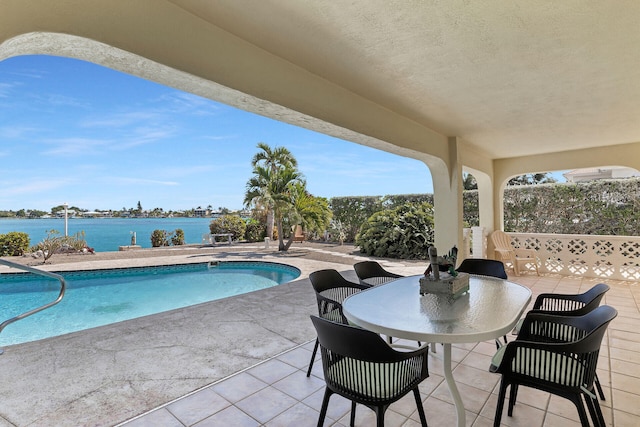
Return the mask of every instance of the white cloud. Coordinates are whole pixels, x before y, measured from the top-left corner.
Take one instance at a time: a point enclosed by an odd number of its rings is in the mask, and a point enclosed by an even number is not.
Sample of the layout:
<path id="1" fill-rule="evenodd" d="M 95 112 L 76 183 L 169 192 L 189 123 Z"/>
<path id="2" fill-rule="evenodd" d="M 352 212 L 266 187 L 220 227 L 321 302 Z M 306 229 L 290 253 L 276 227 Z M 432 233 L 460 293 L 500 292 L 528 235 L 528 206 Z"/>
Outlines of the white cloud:
<path id="1" fill-rule="evenodd" d="M 79 125 L 80 127 L 91 128 L 98 127 L 111 128 L 121 128 L 160 119 L 162 118 L 155 112 L 151 111 L 129 111 L 131 112 L 116 113 L 102 116 L 99 118 L 92 118 L 83 120 Z"/>
<path id="2" fill-rule="evenodd" d="M 176 186 L 180 183 L 173 181 L 165 181 L 149 179 L 140 178 L 122 177 L 113 177 L 108 179 L 109 181 L 117 184 L 128 185 L 140 185 L 138 184 L 147 185 Z"/>
<path id="3" fill-rule="evenodd" d="M 52 139 L 44 140 L 43 143 L 52 147 L 50 149 L 46 149 L 41 153 L 48 156 L 68 156 L 79 155 L 84 156 L 98 154 L 110 146 L 112 142 L 109 140 L 104 140 L 88 138 L 79 138 L 69 137 L 71 138 Z"/>
<path id="4" fill-rule="evenodd" d="M 72 181 L 72 179 L 52 179 L 49 177 L 32 177 L 30 178 L 26 178 L 24 182 L 13 182 L 7 185 L 3 183 L 3 197 L 22 196 L 29 194 L 47 193 L 52 190 L 62 188 L 69 185 Z"/>

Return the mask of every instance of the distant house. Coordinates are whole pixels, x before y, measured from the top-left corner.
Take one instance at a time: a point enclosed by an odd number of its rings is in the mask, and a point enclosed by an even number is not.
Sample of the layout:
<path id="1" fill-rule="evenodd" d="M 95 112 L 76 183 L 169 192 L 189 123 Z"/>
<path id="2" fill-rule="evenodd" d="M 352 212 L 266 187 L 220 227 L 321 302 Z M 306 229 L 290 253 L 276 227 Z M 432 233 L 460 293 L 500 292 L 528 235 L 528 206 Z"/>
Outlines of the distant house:
<path id="1" fill-rule="evenodd" d="M 616 166 L 611 167 L 591 168 L 579 169 L 570 171 L 563 174 L 567 182 L 577 183 L 602 179 L 621 179 L 635 177 L 640 177 L 640 171 L 632 168 Z"/>
<path id="2" fill-rule="evenodd" d="M 204 209 L 199 207 L 195 209 L 194 210 L 194 216 L 197 217 L 205 217 L 210 215 L 211 213 L 209 209 Z"/>
<path id="3" fill-rule="evenodd" d="M 82 216 L 86 218 L 93 218 L 108 217 L 112 217 L 112 215 L 110 211 L 88 211 L 86 212 L 82 212 Z"/>

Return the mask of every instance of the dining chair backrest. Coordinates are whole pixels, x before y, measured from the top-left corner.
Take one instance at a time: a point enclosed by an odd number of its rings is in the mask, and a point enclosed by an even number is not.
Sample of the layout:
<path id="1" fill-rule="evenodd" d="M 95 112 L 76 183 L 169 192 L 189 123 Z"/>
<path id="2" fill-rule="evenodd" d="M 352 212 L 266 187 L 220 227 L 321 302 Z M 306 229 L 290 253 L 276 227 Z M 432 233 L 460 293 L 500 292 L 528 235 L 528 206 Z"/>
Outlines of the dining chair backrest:
<path id="1" fill-rule="evenodd" d="M 476 258 L 468 258 L 464 259 L 456 271 L 479 275 L 488 276 L 503 279 L 507 279 L 508 277 L 503 262 L 497 260 Z"/>
<path id="2" fill-rule="evenodd" d="M 531 311 L 526 315 L 519 333 L 517 340 L 553 343 L 569 343 L 582 340 L 587 336 L 594 333 L 598 329 L 607 324 L 617 316 L 617 312 L 613 307 L 604 305 L 596 308 L 585 314 L 576 316 L 566 316 L 561 312 L 550 313 Z"/>
<path id="3" fill-rule="evenodd" d="M 362 261 L 354 265 L 354 269 L 362 285 L 374 286 L 388 282 L 388 281 L 403 277 L 404 276 L 385 270 L 378 262 L 372 261 Z"/>
<path id="4" fill-rule="evenodd" d="M 337 271 L 333 269 L 326 269 L 313 272 L 308 276 L 316 294 L 319 315 L 324 318 L 328 318 L 332 320 L 347 323 L 342 313 L 342 302 L 349 296 L 368 288 L 367 286 L 352 282 L 346 279 Z"/>
<path id="5" fill-rule="evenodd" d="M 336 322 L 347 324 L 348 322 L 342 311 L 342 302 L 349 296 L 368 288 L 367 286 L 349 281 L 342 276 L 339 272 L 333 269 L 326 269 L 313 272 L 308 276 L 315 292 L 318 311 L 320 317 Z M 312 371 L 319 343 L 317 339 L 314 347 L 307 372 L 307 377 L 309 377 Z"/>
<path id="6" fill-rule="evenodd" d="M 398 351 L 389 346 L 380 335 L 368 330 L 335 322 L 315 316 L 310 316 L 316 330 L 321 350 L 323 371 L 326 387 L 318 425 L 323 425 L 330 396 L 334 393 L 338 394 L 352 401 L 351 426 L 355 422 L 355 402 L 368 406 L 376 412 L 378 426 L 384 426 L 384 414 L 388 406 L 410 392 L 414 393 L 421 424 L 426 427 L 427 423 L 418 387 L 421 382 L 428 377 L 428 346 L 412 351 Z"/>
<path id="7" fill-rule="evenodd" d="M 379 334 L 359 327 L 334 322 L 314 316 L 310 316 L 316 330 L 321 347 L 323 347 L 333 353 L 338 355 L 368 362 L 385 363 L 397 362 L 406 359 L 406 353 L 395 350 L 389 346 Z"/>
<path id="8" fill-rule="evenodd" d="M 586 292 L 579 294 L 567 294 L 545 293 L 538 295 L 533 306 L 533 310 L 550 313 L 561 312 L 565 315 L 582 315 L 587 313 L 599 306 L 605 294 L 610 288 L 608 285 L 601 283 L 594 286 Z"/>

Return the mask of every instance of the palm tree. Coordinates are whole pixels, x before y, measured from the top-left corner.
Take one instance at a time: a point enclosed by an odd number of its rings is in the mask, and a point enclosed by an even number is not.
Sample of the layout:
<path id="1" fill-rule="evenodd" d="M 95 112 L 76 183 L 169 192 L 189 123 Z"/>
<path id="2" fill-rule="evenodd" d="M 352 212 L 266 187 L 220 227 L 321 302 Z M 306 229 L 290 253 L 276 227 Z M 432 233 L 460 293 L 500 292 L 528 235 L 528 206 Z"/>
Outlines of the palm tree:
<path id="1" fill-rule="evenodd" d="M 267 169 L 273 176 L 280 168 L 290 168 L 297 169 L 297 161 L 290 151 L 284 147 L 276 147 L 272 149 L 268 144 L 261 142 L 256 145 L 261 151 L 255 154 L 251 161 L 252 167 L 260 166 Z M 264 206 L 267 212 L 267 235 L 269 238 L 273 238 L 273 231 L 275 219 L 274 214 L 270 204 L 265 204 Z"/>
<path id="2" fill-rule="evenodd" d="M 292 192 L 297 184 L 303 183 L 303 176 L 296 168 L 290 167 L 279 167 L 274 169 L 255 164 L 253 171 L 253 175 L 247 183 L 244 202 L 246 206 L 255 205 L 261 205 L 273 212 L 274 220 L 276 226 L 278 230 L 279 250 L 285 252 L 289 246 L 284 244 L 283 216 L 291 212 L 293 204 Z"/>

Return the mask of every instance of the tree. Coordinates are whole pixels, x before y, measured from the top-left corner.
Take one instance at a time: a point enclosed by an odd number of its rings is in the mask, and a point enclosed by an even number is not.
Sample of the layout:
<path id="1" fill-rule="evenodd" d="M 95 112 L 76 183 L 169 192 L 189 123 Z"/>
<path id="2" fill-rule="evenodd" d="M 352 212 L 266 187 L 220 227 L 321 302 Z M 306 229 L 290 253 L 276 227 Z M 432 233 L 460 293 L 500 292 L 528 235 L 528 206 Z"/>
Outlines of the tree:
<path id="1" fill-rule="evenodd" d="M 331 221 L 332 215 L 328 200 L 324 198 L 316 197 L 307 192 L 305 182 L 297 182 L 292 185 L 290 190 L 291 200 L 291 205 L 289 210 L 288 221 L 293 232 L 296 226 L 300 225 L 308 233 L 321 232 L 327 229 Z M 288 250 L 293 241 L 294 233 L 291 232 L 285 250 Z"/>
<path id="2" fill-rule="evenodd" d="M 470 174 L 466 173 L 464 174 L 463 175 L 463 186 L 464 190 L 477 190 L 477 182 L 474 176 Z"/>
<path id="3" fill-rule="evenodd" d="M 273 212 L 274 221 L 278 231 L 279 251 L 285 251 L 289 248 L 284 244 L 284 236 L 283 219 L 284 215 L 290 212 L 293 204 L 292 192 L 294 185 L 303 181 L 302 175 L 298 170 L 291 167 L 281 167 L 274 171 L 256 164 L 253 171 L 254 175 L 247 182 L 245 198 L 244 202 L 246 206 L 259 205 L 267 208 Z"/>
<path id="4" fill-rule="evenodd" d="M 536 173 L 534 174 L 528 174 L 517 176 L 513 178 L 508 181 L 507 185 L 511 186 L 514 185 L 533 185 L 538 184 L 553 183 L 557 182 L 556 179 L 549 175 L 549 173 Z"/>
<path id="5" fill-rule="evenodd" d="M 274 175 L 278 169 L 287 168 L 297 169 L 297 161 L 290 151 L 284 147 L 276 147 L 272 149 L 270 146 L 261 142 L 256 145 L 261 151 L 255 154 L 251 161 L 252 167 L 260 166 L 269 170 Z M 266 205 L 265 208 L 267 212 L 267 236 L 273 239 L 273 229 L 275 221 L 274 213 L 272 209 L 272 206 Z"/>

